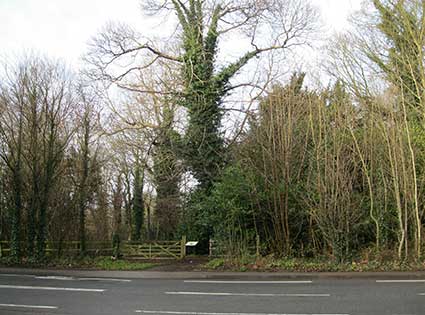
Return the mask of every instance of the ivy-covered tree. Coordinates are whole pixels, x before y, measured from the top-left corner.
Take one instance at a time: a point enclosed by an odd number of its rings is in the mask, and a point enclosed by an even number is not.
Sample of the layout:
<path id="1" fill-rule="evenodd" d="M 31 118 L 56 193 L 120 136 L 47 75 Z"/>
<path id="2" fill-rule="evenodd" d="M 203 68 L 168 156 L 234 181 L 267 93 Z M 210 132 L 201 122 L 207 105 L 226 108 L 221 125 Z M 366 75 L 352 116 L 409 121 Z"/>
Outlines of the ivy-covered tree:
<path id="1" fill-rule="evenodd" d="M 80 255 L 84 255 L 86 252 L 86 214 L 89 202 L 92 198 L 94 193 L 93 186 L 98 186 L 93 181 L 93 170 L 91 165 L 95 163 L 96 155 L 91 151 L 94 151 L 92 147 L 94 140 L 94 135 L 98 122 L 96 118 L 95 104 L 96 102 L 92 96 L 90 96 L 88 92 L 80 88 L 79 95 L 81 106 L 81 111 L 77 115 L 78 128 L 76 136 L 77 140 L 77 154 L 75 163 L 76 169 L 75 179 L 76 185 L 76 194 L 79 224 Z"/>
<path id="2" fill-rule="evenodd" d="M 144 217 L 144 201 L 143 197 L 144 177 L 144 171 L 141 166 L 139 161 L 137 161 L 135 166 L 133 188 L 133 200 L 132 205 L 134 226 L 132 231 L 133 233 L 132 240 L 140 241 L 142 236 L 142 232 Z"/>
<path id="3" fill-rule="evenodd" d="M 136 32 L 125 26 L 108 26 L 102 34 L 93 42 L 92 50 L 86 59 L 96 67 L 92 73 L 97 79 L 107 80 L 130 92 L 151 93 L 164 93 L 164 91 L 142 89 L 134 77 L 143 77 L 146 69 L 161 63 L 177 64 L 181 70 L 181 85 L 177 89 L 166 92 L 187 110 L 188 118 L 182 150 L 185 163 L 202 188 L 208 191 L 225 160 L 224 154 L 225 148 L 222 130 L 223 104 L 224 98 L 237 88 L 245 86 L 256 86 L 250 81 L 236 84 L 231 82 L 247 63 L 261 54 L 272 51 L 285 49 L 304 42 L 315 19 L 316 12 L 305 1 L 297 0 L 267 1 L 249 0 L 237 1 L 223 0 L 219 1 L 191 0 L 165 0 L 163 1 L 144 1 L 145 8 L 149 13 L 174 12 L 177 17 L 179 35 L 175 54 L 165 53 L 151 41 L 142 42 Z M 234 60 L 219 62 L 220 42 L 233 35 L 240 40 L 242 48 L 244 41 L 251 47 Z M 122 72 L 117 72 L 113 65 L 129 59 L 134 62 Z"/>
<path id="4" fill-rule="evenodd" d="M 63 168 L 63 160 L 66 149 L 73 134 L 73 128 L 70 127 L 68 118 L 73 108 L 72 96 L 73 92 L 70 85 L 70 76 L 64 67 L 54 62 L 41 57 L 33 56 L 25 59 L 7 71 L 7 80 L 1 90 L 0 141 L 3 147 L 1 153 L 4 163 L 8 166 L 11 191 L 10 200 L 12 235 L 12 255 L 18 257 L 22 248 L 20 241 L 24 231 L 27 242 L 27 255 L 32 258 L 44 258 L 51 202 L 51 196 Z M 26 229 L 22 229 L 21 217 L 26 216 Z"/>

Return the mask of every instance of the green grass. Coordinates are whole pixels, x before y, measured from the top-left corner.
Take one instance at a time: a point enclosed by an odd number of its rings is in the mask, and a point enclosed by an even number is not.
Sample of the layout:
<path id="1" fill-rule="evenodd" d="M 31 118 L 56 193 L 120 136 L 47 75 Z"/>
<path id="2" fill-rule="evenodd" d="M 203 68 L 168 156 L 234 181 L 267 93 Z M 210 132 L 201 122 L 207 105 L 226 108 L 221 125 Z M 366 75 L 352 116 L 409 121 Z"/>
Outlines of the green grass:
<path id="1" fill-rule="evenodd" d="M 121 260 L 115 260 L 109 257 L 72 257 L 50 258 L 42 262 L 30 260 L 23 260 L 19 262 L 12 261 L 6 257 L 7 258 L 0 258 L 0 266 L 17 267 L 44 268 L 85 269 L 105 270 L 112 271 L 128 270 L 129 271 L 139 271 L 151 268 L 158 264 L 152 263 Z"/>

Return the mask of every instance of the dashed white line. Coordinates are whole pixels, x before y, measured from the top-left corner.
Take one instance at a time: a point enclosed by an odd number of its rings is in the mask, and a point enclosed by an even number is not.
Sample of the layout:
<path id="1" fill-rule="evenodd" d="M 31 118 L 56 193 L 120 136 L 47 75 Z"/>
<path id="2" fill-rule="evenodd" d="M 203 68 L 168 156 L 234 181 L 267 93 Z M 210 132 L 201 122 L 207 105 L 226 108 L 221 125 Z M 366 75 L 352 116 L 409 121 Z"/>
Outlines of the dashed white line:
<path id="1" fill-rule="evenodd" d="M 18 308 L 22 308 L 39 309 L 57 309 L 59 308 L 55 306 L 51 306 L 35 305 L 27 305 L 9 304 L 0 304 L 0 307 L 5 307 Z"/>
<path id="2" fill-rule="evenodd" d="M 299 281 L 247 281 L 217 280 L 186 280 L 183 282 L 188 283 L 201 283 L 222 284 L 311 284 L 312 282 L 311 280 Z"/>
<path id="3" fill-rule="evenodd" d="M 76 280 L 75 278 L 63 276 L 36 276 L 33 278 L 37 279 L 46 280 L 57 280 L 68 281 L 72 281 Z"/>
<path id="4" fill-rule="evenodd" d="M 0 274 L 0 277 L 36 277 L 35 275 L 19 274 Z"/>
<path id="5" fill-rule="evenodd" d="M 78 278 L 62 276 L 35 276 L 35 279 L 46 280 L 53 280 L 72 281 L 98 281 L 117 282 L 131 282 L 131 280 L 125 279 L 102 278 Z"/>
<path id="6" fill-rule="evenodd" d="M 425 279 L 414 279 L 412 280 L 376 280 L 376 283 L 425 283 Z"/>
<path id="7" fill-rule="evenodd" d="M 102 289 L 97 289 L 77 288 L 73 288 L 57 287 L 53 287 L 33 286 L 28 286 L 8 285 L 0 285 L 0 289 L 13 289 L 34 290 L 41 290 L 62 291 L 66 291 L 87 292 L 103 292 L 106 290 Z"/>
<path id="8" fill-rule="evenodd" d="M 123 279 L 105 278 L 77 278 L 77 280 L 84 281 L 102 281 L 119 282 L 124 282 L 128 283 L 133 281 L 128 279 Z"/>
<path id="9" fill-rule="evenodd" d="M 118 282 L 125 282 L 127 283 L 132 281 L 133 280 L 125 279 L 110 278 L 88 277 L 81 277 L 83 278 L 68 276 L 43 276 L 24 274 L 0 274 L 0 277 L 19 277 L 32 278 L 42 280 L 50 280 L 71 281 L 97 281 Z"/>
<path id="10" fill-rule="evenodd" d="M 261 297 L 330 297 L 330 294 L 306 294 L 302 293 L 286 294 L 273 294 L 263 293 L 265 294 L 258 293 L 260 294 L 254 293 L 235 293 L 213 292 L 165 292 L 165 294 L 172 295 L 195 295 L 216 296 L 240 296 Z"/>
<path id="11" fill-rule="evenodd" d="M 346 314 L 338 313 L 340 314 L 322 313 L 301 313 L 303 314 L 297 313 L 298 314 L 292 313 L 293 314 L 285 313 L 274 314 L 270 313 L 228 313 L 206 312 L 197 312 L 169 311 L 162 311 L 154 310 L 156 311 L 148 310 L 138 310 L 134 311 L 137 313 L 154 314 L 173 314 L 178 315 L 182 314 L 191 315 L 349 315 L 351 314 Z"/>

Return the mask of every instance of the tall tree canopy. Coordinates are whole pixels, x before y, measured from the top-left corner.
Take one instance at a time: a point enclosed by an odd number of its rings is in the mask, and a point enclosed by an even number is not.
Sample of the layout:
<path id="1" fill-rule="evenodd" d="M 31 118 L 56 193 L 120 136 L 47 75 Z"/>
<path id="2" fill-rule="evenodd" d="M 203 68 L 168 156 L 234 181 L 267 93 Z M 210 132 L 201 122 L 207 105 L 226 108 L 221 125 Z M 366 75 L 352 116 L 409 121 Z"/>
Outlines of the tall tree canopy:
<path id="1" fill-rule="evenodd" d="M 182 143 L 183 156 L 188 168 L 203 188 L 209 188 L 223 163 L 224 141 L 221 129 L 221 122 L 223 114 L 223 100 L 232 91 L 239 87 L 254 84 L 250 82 L 234 84 L 231 81 L 248 62 L 261 54 L 272 51 L 286 49 L 304 42 L 314 23 L 316 12 L 307 2 L 299 0 L 267 1 L 251 0 L 234 1 L 174 0 L 165 1 L 145 1 L 144 6 L 147 11 L 156 14 L 173 12 L 177 18 L 178 37 L 174 54 L 162 52 L 171 48 L 165 44 L 155 45 L 152 40 L 142 42 L 136 32 L 125 26 L 110 26 L 94 40 L 91 52 L 88 57 L 89 62 L 95 66 L 94 75 L 98 78 L 115 83 L 120 87 L 134 92 L 163 93 L 158 90 L 147 91 L 139 88 L 135 74 L 143 76 L 143 71 L 159 62 L 174 63 L 180 70 L 180 84 L 177 89 L 168 91 L 180 105 L 187 109 L 188 121 Z M 237 59 L 223 62 L 219 61 L 220 42 L 221 38 L 232 38 L 241 43 L 241 47 L 247 43 L 251 46 Z M 133 60 L 131 66 L 120 68 L 123 60 Z"/>

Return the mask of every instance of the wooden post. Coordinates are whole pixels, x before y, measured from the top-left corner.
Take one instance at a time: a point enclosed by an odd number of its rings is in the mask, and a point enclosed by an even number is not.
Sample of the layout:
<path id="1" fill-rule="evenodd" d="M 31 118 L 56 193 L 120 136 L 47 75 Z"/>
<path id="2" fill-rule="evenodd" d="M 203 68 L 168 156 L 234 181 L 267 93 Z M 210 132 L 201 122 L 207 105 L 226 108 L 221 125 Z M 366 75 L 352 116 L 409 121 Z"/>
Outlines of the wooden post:
<path id="1" fill-rule="evenodd" d="M 212 253 L 213 249 L 212 250 L 213 242 L 210 238 L 209 240 L 209 256 L 212 257 Z"/>
<path id="2" fill-rule="evenodd" d="M 186 255 L 186 235 L 183 235 L 181 241 L 181 249 L 180 258 L 183 259 Z"/>
<path id="3" fill-rule="evenodd" d="M 260 238 L 258 234 L 256 236 L 256 257 L 258 258 L 260 255 Z"/>
<path id="4" fill-rule="evenodd" d="M 2 252 L 2 243 L 0 240 L 0 258 L 3 257 Z"/>
<path id="5" fill-rule="evenodd" d="M 149 242 L 149 258 L 152 258 L 152 244 L 153 243 Z"/>

